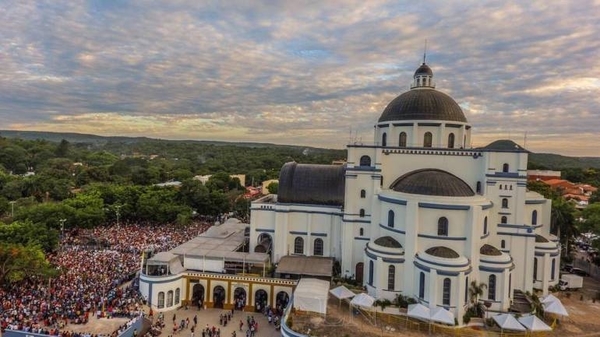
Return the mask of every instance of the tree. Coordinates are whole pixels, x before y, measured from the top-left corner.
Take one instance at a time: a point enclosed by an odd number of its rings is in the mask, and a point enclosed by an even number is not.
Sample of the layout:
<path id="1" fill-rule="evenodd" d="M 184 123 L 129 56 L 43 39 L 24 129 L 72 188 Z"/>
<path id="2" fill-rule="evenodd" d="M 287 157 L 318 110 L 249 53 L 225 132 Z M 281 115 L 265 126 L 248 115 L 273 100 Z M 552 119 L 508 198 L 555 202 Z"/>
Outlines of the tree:
<path id="1" fill-rule="evenodd" d="M 267 186 L 267 190 L 272 194 L 277 194 L 278 192 L 279 183 L 277 182 L 272 182 Z"/>
<path id="2" fill-rule="evenodd" d="M 50 229 L 43 225 L 35 224 L 30 221 L 16 221 L 10 224 L 6 224 L 0 223 L 0 242 L 25 245 L 37 245 L 45 251 L 50 252 L 54 250 L 58 247 L 59 240 L 58 231 Z"/>
<path id="3" fill-rule="evenodd" d="M 475 279 L 470 283 L 469 290 L 468 288 L 470 302 L 471 304 L 469 308 L 475 316 L 479 317 L 483 317 L 485 312 L 485 308 L 483 303 L 479 302 L 479 297 L 483 296 L 483 292 L 488 286 L 484 283 L 478 283 Z"/>
<path id="4" fill-rule="evenodd" d="M 0 283 L 3 284 L 19 281 L 32 276 L 48 277 L 56 274 L 56 269 L 54 269 L 46 259 L 42 250 L 38 245 L 26 245 L 2 242 L 0 245 Z"/>
<path id="5" fill-rule="evenodd" d="M 560 241 L 567 250 L 566 253 L 568 255 L 569 242 L 579 235 L 579 230 L 575 223 L 575 218 L 576 210 L 572 203 L 568 202 L 564 198 L 560 197 L 552 200 L 551 221 L 551 228 L 557 235 Z"/>
<path id="6" fill-rule="evenodd" d="M 582 229 L 586 231 L 590 231 L 596 234 L 600 234 L 600 202 L 595 204 L 589 205 L 582 212 L 583 224 Z"/>
<path id="7" fill-rule="evenodd" d="M 59 157 L 67 157 L 69 152 L 70 147 L 70 143 L 67 140 L 63 139 L 62 139 L 60 143 L 58 145 L 55 151 L 56 156 Z"/>

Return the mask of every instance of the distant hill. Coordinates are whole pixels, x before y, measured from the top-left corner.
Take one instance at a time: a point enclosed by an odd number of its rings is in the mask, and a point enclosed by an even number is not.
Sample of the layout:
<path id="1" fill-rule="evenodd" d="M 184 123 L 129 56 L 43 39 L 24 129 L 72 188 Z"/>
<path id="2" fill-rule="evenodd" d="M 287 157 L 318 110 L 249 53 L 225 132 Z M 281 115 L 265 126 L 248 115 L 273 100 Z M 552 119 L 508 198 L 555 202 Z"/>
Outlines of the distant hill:
<path id="1" fill-rule="evenodd" d="M 545 168 L 558 170 L 568 168 L 579 168 L 583 169 L 588 168 L 600 168 L 600 157 L 571 157 L 554 154 L 544 153 L 532 153 L 529 157 L 529 166 L 532 167 L 546 167 Z"/>
<path id="2" fill-rule="evenodd" d="M 144 142 L 154 142 L 158 141 L 165 142 L 192 143 L 218 145 L 245 146 L 250 147 L 278 147 L 320 149 L 311 147 L 304 146 L 284 145 L 267 143 L 247 142 L 203 141 L 205 140 L 173 140 L 142 137 L 112 136 L 102 136 L 90 134 L 35 131 L 0 130 L 0 137 L 15 138 L 26 140 L 45 140 L 58 143 L 64 139 L 71 143 L 84 143 L 101 146 L 110 143 L 117 143 L 132 144 Z"/>
<path id="3" fill-rule="evenodd" d="M 328 149 L 302 146 L 282 145 L 267 143 L 239 142 L 207 141 L 183 140 L 168 140 L 143 137 L 107 136 L 101 136 L 89 134 L 49 132 L 41 131 L 28 131 L 0 130 L 0 136 L 8 138 L 18 138 L 26 140 L 34 140 L 41 139 L 54 142 L 59 142 L 64 139 L 72 143 L 85 143 L 94 146 L 103 146 L 110 143 L 130 144 L 160 142 L 190 143 L 229 146 L 243 146 L 259 148 L 267 147 L 312 149 L 319 150 L 330 150 Z M 558 170 L 568 168 L 600 168 L 600 157 L 569 157 L 556 154 L 542 153 L 533 153 L 529 155 L 529 167 L 534 168 L 542 168 Z"/>

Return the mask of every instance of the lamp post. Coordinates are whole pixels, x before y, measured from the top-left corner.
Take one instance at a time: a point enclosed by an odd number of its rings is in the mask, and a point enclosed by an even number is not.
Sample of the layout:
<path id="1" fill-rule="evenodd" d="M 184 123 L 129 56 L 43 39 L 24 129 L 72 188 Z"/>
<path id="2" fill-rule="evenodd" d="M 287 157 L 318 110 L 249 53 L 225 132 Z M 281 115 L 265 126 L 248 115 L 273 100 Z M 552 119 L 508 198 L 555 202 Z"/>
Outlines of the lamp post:
<path id="1" fill-rule="evenodd" d="M 121 205 L 115 205 L 114 208 L 115 206 L 115 210 L 116 216 L 117 226 L 119 226 L 120 212 L 120 208 L 123 206 Z"/>
<path id="2" fill-rule="evenodd" d="M 16 201 L 11 201 L 9 202 L 11 205 L 11 218 L 14 218 L 14 203 L 15 205 Z"/>
<path id="3" fill-rule="evenodd" d="M 66 221 L 66 219 L 60 219 L 59 221 L 60 223 L 61 237 L 65 238 L 64 237 L 64 225 Z"/>

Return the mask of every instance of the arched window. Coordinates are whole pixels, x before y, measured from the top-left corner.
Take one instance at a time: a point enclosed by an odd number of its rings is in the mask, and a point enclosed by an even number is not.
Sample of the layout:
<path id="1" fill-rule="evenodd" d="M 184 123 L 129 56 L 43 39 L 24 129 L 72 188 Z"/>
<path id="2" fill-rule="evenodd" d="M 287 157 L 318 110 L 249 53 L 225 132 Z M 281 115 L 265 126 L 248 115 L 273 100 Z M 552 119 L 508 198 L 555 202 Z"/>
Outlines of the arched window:
<path id="1" fill-rule="evenodd" d="M 450 278 L 445 278 L 443 282 L 443 302 L 442 300 L 443 305 L 449 306 L 450 305 L 451 287 L 451 282 Z"/>
<path id="2" fill-rule="evenodd" d="M 503 189 L 503 185 L 501 183 L 499 186 L 499 190 L 502 190 Z"/>
<path id="3" fill-rule="evenodd" d="M 430 132 L 426 132 L 424 135 L 424 147 L 432 147 L 432 133 Z"/>
<path id="4" fill-rule="evenodd" d="M 551 280 L 554 280 L 555 279 L 556 265 L 556 259 L 552 259 L 551 266 Z"/>
<path id="5" fill-rule="evenodd" d="M 454 148 L 455 146 L 455 137 L 454 133 L 450 133 L 448 136 L 448 148 Z"/>
<path id="6" fill-rule="evenodd" d="M 366 196 L 366 192 L 364 189 L 360 191 L 360 196 L 361 198 L 365 198 Z"/>
<path id="7" fill-rule="evenodd" d="M 385 146 L 383 147 L 387 146 L 387 135 L 388 134 L 384 133 L 382 135 L 382 146 Z"/>
<path id="8" fill-rule="evenodd" d="M 469 285 L 469 280 L 468 275 L 465 279 L 465 288 L 464 303 L 466 304 L 468 303 Z"/>
<path id="9" fill-rule="evenodd" d="M 438 220 L 438 235 L 441 236 L 448 236 L 448 219 L 445 217 L 440 217 Z"/>
<path id="10" fill-rule="evenodd" d="M 502 201 L 502 208 L 508 208 L 508 200 L 507 198 L 503 198 Z"/>
<path id="11" fill-rule="evenodd" d="M 537 275 L 538 263 L 538 259 L 536 258 L 534 258 L 533 275 L 534 283 L 537 279 Z"/>
<path id="12" fill-rule="evenodd" d="M 178 305 L 180 301 L 180 288 L 176 288 L 175 293 L 175 301 L 174 299 L 175 305 Z"/>
<path id="13" fill-rule="evenodd" d="M 158 302 L 157 307 L 160 308 L 164 308 L 165 304 L 165 293 L 163 292 L 159 292 L 158 295 Z"/>
<path id="14" fill-rule="evenodd" d="M 488 287 L 488 300 L 490 300 L 495 301 L 496 297 L 496 277 L 495 275 L 491 275 L 489 276 Z"/>
<path id="15" fill-rule="evenodd" d="M 533 210 L 535 211 L 532 211 L 532 215 L 531 224 L 533 225 L 537 225 L 537 210 Z"/>
<path id="16" fill-rule="evenodd" d="M 506 216 L 502 216 L 501 219 L 501 224 L 507 224 L 507 218 Z"/>
<path id="17" fill-rule="evenodd" d="M 501 248 L 503 248 L 503 250 L 506 246 L 505 240 L 501 240 Z"/>
<path id="18" fill-rule="evenodd" d="M 388 213 L 388 227 L 394 228 L 394 221 L 395 221 L 394 217 L 395 215 L 393 210 L 389 210 Z"/>
<path id="19" fill-rule="evenodd" d="M 509 165 L 508 163 L 504 163 L 503 166 L 503 172 L 509 172 Z"/>
<path id="20" fill-rule="evenodd" d="M 365 211 L 364 209 L 360 209 L 359 214 L 359 215 L 361 218 L 365 216 Z"/>
<path id="21" fill-rule="evenodd" d="M 359 236 L 363 236 L 364 234 L 364 230 L 365 229 L 361 228 L 359 230 Z"/>
<path id="22" fill-rule="evenodd" d="M 304 241 L 302 237 L 296 237 L 294 241 L 294 254 L 303 254 L 304 246 Z"/>
<path id="23" fill-rule="evenodd" d="M 484 218 L 483 229 L 483 233 L 485 236 L 488 232 L 488 217 L 486 216 Z"/>
<path id="24" fill-rule="evenodd" d="M 511 184 L 509 187 L 509 190 L 512 190 L 513 188 L 513 187 Z"/>
<path id="25" fill-rule="evenodd" d="M 166 306 L 169 307 L 173 306 L 174 292 L 171 290 L 170 289 L 167 293 L 167 302 Z"/>
<path id="26" fill-rule="evenodd" d="M 420 272 L 419 281 L 419 298 L 424 298 L 425 288 L 425 276 L 424 272 Z"/>
<path id="27" fill-rule="evenodd" d="M 476 193 L 480 194 L 482 193 L 482 189 L 481 186 L 482 186 L 480 181 L 477 181 L 476 186 Z"/>
<path id="28" fill-rule="evenodd" d="M 372 285 L 373 283 L 374 267 L 374 263 L 371 259 L 369 262 L 369 277 L 368 281 L 369 285 Z"/>
<path id="29" fill-rule="evenodd" d="M 370 157 L 365 155 L 360 158 L 360 166 L 371 166 L 371 159 Z"/>
<path id="30" fill-rule="evenodd" d="M 394 291 L 395 287 L 395 266 L 391 265 L 388 268 L 388 287 L 387 289 L 391 291 Z"/>
<path id="31" fill-rule="evenodd" d="M 407 145 L 407 134 L 405 132 L 401 132 L 399 135 L 399 147 L 406 147 Z"/>
<path id="32" fill-rule="evenodd" d="M 313 255 L 318 256 L 323 256 L 323 240 L 319 238 L 318 238 L 314 240 Z"/>

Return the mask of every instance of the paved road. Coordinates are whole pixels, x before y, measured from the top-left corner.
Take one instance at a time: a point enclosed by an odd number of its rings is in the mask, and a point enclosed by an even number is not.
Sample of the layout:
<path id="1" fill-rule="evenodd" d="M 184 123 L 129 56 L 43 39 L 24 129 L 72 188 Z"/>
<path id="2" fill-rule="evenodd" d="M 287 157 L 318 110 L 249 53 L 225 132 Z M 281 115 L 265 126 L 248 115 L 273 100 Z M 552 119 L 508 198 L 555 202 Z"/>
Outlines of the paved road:
<path id="1" fill-rule="evenodd" d="M 280 332 L 276 331 L 273 325 L 269 325 L 266 317 L 260 313 L 235 311 L 231 322 L 224 327 L 219 325 L 219 314 L 228 312 L 220 309 L 212 309 L 200 310 L 191 307 L 188 309 L 179 309 L 166 312 L 164 314 L 166 326 L 163 330 L 161 336 L 169 336 L 172 332 L 172 318 L 175 313 L 178 324 L 183 319 L 189 318 L 192 325 L 194 315 L 198 316 L 198 325 L 194 337 L 202 337 L 200 328 L 205 328 L 207 324 L 211 327 L 214 326 L 221 329 L 221 337 L 232 337 L 232 333 L 235 329 L 238 337 L 246 337 L 246 320 L 248 315 L 253 316 L 258 323 L 259 328 L 255 336 L 258 337 L 281 337 Z M 174 335 L 174 337 L 191 337 L 191 332 L 188 328 Z M 244 321 L 244 331 L 239 331 L 239 323 L 240 319 Z"/>

